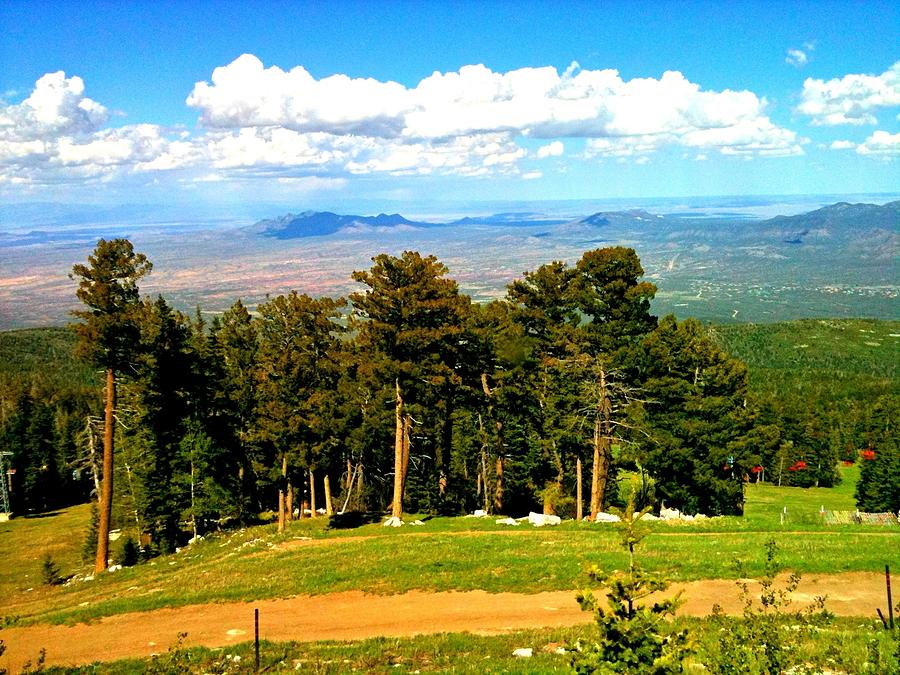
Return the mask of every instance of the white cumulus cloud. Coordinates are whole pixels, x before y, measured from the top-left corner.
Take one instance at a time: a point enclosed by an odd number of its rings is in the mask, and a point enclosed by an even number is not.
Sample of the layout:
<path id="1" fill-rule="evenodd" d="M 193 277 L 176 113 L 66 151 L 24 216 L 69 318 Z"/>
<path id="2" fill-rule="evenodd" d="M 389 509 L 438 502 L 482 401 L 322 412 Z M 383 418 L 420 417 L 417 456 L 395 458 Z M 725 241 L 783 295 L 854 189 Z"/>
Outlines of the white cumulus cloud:
<path id="1" fill-rule="evenodd" d="M 62 71 L 47 74 L 38 79 L 29 97 L 19 104 L 0 107 L 0 139 L 15 141 L 50 139 L 63 135 L 89 134 L 99 128 L 108 120 L 108 112 L 102 105 L 84 96 L 84 84 L 81 78 L 74 76 L 68 79 Z"/>
<path id="2" fill-rule="evenodd" d="M 826 81 L 812 78 L 805 79 L 800 103 L 795 110 L 810 117 L 814 125 L 828 126 L 846 124 L 854 125 L 877 124 L 875 113 L 879 108 L 892 107 L 900 105 L 900 60 L 880 75 L 852 74 Z"/>
<path id="3" fill-rule="evenodd" d="M 622 79 L 616 70 L 581 70 L 575 62 L 561 74 L 554 67 L 522 68 L 499 74 L 483 65 L 467 65 L 454 72 L 435 72 L 412 87 L 369 79 L 353 79 L 339 74 L 317 80 L 301 66 L 285 71 L 277 67 L 265 67 L 257 57 L 247 54 L 214 71 L 210 82 L 197 82 L 186 103 L 200 111 L 201 122 L 212 129 L 287 129 L 301 134 L 323 133 L 332 138 L 372 138 L 382 148 L 369 160 L 352 159 L 352 171 L 403 170 L 426 171 L 447 163 L 445 142 L 466 137 L 502 137 L 505 143 L 514 143 L 516 136 L 553 139 L 576 137 L 597 140 L 595 152 L 607 144 L 632 150 L 638 146 L 651 150 L 672 143 L 696 147 L 729 145 L 731 137 L 738 149 L 797 155 L 800 146 L 793 132 L 775 126 L 765 114 L 766 100 L 749 91 L 706 91 L 676 71 L 668 71 L 658 78 Z M 517 149 L 495 155 L 478 168 L 505 165 L 523 156 Z M 560 140 L 555 140 L 536 151 L 539 158 L 558 156 L 565 150 Z M 431 154 L 431 159 L 415 164 L 408 156 L 415 148 Z M 745 140 L 749 129 L 753 140 Z"/>
<path id="4" fill-rule="evenodd" d="M 558 156 L 562 156 L 564 153 L 564 144 L 560 141 L 554 141 L 539 148 L 536 153 L 538 158 L 544 158 Z"/>
<path id="5" fill-rule="evenodd" d="M 861 155 L 871 156 L 883 158 L 900 157 L 900 133 L 892 134 L 879 130 L 874 133 L 856 148 L 857 153 Z"/>
<path id="6" fill-rule="evenodd" d="M 400 84 L 369 79 L 355 79 L 339 74 L 317 80 L 300 65 L 287 71 L 274 66 L 266 68 L 256 56 L 244 54 L 228 65 L 216 68 L 212 74 L 211 83 L 197 82 L 185 103 L 201 111 L 201 122 L 207 126 L 220 128 L 276 126 L 303 132 L 351 133 L 374 136 L 395 136 L 401 131 L 403 115 L 412 109 L 409 91 Z"/>
<path id="7" fill-rule="evenodd" d="M 843 150 L 854 149 L 858 146 L 856 143 L 846 140 L 835 140 L 830 144 L 829 148 L 836 150 Z"/>
<path id="8" fill-rule="evenodd" d="M 78 76 L 67 77 L 63 71 L 47 74 L 38 79 L 30 95 L 20 103 L 0 106 L 0 177 L 5 183 L 26 184 L 47 184 L 95 179 L 107 179 L 118 172 L 136 173 L 177 168 L 197 161 L 199 154 L 191 141 L 171 137 L 163 128 L 152 124 L 128 125 L 116 128 L 103 128 L 109 117 L 106 107 L 84 95 L 84 83 Z"/>

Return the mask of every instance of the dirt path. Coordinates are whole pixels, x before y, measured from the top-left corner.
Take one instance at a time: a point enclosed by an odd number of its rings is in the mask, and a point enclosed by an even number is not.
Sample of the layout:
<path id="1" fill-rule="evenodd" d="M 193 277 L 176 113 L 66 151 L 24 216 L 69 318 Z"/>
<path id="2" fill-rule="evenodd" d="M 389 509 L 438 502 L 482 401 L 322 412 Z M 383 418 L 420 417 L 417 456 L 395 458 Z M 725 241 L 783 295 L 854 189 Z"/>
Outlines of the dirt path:
<path id="1" fill-rule="evenodd" d="M 38 626 L 0 629 L 0 638 L 6 641 L 7 653 L 0 658 L 0 666 L 17 673 L 27 659 L 34 659 L 42 647 L 47 649 L 47 665 L 73 665 L 163 653 L 175 642 L 179 632 L 187 632 L 186 645 L 225 646 L 253 639 L 253 609 L 260 608 L 260 638 L 276 641 L 354 640 L 378 636 L 405 636 L 442 632 L 468 632 L 490 634 L 529 628 L 565 626 L 589 622 L 592 617 L 580 611 L 571 591 L 530 594 L 472 592 L 410 593 L 391 596 L 367 595 L 359 591 L 246 603 L 212 604 L 111 616 L 92 623 L 72 626 Z M 875 617 L 875 608 L 885 604 L 883 576 L 864 572 L 836 575 L 807 575 L 794 595 L 796 603 L 810 603 L 816 595 L 828 595 L 827 607 L 837 615 Z M 705 616 L 717 602 L 729 613 L 740 613 L 741 604 L 734 580 L 707 580 L 674 585 L 672 591 L 683 590 L 686 600 L 682 614 Z"/>

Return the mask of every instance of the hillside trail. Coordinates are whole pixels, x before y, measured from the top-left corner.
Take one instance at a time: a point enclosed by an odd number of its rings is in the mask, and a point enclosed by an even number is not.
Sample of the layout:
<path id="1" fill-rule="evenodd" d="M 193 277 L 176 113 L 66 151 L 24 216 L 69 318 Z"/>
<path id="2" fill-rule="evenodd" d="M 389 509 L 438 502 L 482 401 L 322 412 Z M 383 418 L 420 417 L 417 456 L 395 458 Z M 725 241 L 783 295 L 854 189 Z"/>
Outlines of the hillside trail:
<path id="1" fill-rule="evenodd" d="M 8 650 L 0 659 L 0 667 L 18 673 L 27 660 L 35 660 L 40 650 L 46 648 L 46 665 L 77 665 L 164 653 L 177 642 L 178 633 L 187 632 L 183 646 L 225 647 L 254 639 L 254 609 L 259 608 L 261 640 L 280 641 L 356 640 L 380 636 L 399 637 L 446 632 L 464 632 L 487 635 L 532 628 L 569 626 L 590 623 L 593 616 L 580 610 L 573 590 L 531 594 L 468 592 L 414 592 L 385 596 L 355 591 L 240 603 L 215 603 L 109 616 L 90 623 L 70 626 L 44 625 L 4 628 L 0 632 Z M 793 608 L 811 604 L 816 596 L 827 595 L 827 609 L 840 616 L 876 617 L 876 608 L 885 604 L 883 574 L 857 573 L 806 575 L 793 595 Z M 667 593 L 682 591 L 685 602 L 679 614 L 706 617 L 717 603 L 729 614 L 740 614 L 743 606 L 735 580 L 706 580 L 674 584 Z M 751 583 L 751 592 L 759 589 Z"/>

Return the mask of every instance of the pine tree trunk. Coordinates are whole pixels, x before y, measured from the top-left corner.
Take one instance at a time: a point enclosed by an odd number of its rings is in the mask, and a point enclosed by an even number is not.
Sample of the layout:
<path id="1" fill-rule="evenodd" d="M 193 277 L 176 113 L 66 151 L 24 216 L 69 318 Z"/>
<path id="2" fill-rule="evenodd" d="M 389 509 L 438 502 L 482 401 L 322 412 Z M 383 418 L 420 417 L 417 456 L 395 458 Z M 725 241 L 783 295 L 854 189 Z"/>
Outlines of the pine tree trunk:
<path id="1" fill-rule="evenodd" d="M 315 482 L 315 476 L 314 472 L 311 467 L 309 470 L 310 500 L 310 506 L 311 518 L 317 518 L 316 505 Z"/>
<path id="2" fill-rule="evenodd" d="M 395 461 L 394 472 L 394 488 L 392 504 L 392 517 L 401 518 L 402 514 L 403 482 L 403 448 L 404 444 L 403 439 L 403 401 L 399 384 L 399 378 L 395 382 L 396 407 L 395 410 L 395 440 L 394 457 Z"/>
<path id="3" fill-rule="evenodd" d="M 599 375 L 599 400 L 595 418 L 594 441 L 594 460 L 592 476 L 591 519 L 594 522 L 603 505 L 608 479 L 610 455 L 611 429 L 611 405 L 606 380 L 606 372 L 601 369 Z"/>
<path id="4" fill-rule="evenodd" d="M 438 493 L 442 498 L 445 494 L 448 480 L 445 465 L 444 457 L 452 458 L 453 433 L 453 424 L 452 420 L 453 410 L 453 404 L 448 395 L 444 403 L 444 418 L 442 430 L 442 438 L 441 443 L 437 444 L 435 462 L 438 473 Z"/>
<path id="5" fill-rule="evenodd" d="M 576 496 L 576 521 L 581 522 L 583 518 L 583 500 L 582 477 L 582 463 L 580 458 L 577 458 L 576 467 L 576 477 L 577 481 Z"/>
<path id="6" fill-rule="evenodd" d="M 593 449 L 592 475 L 591 494 L 591 521 L 594 522 L 600 510 L 600 470 L 601 460 L 600 437 L 600 422 L 597 418 L 595 421 Z"/>
<path id="7" fill-rule="evenodd" d="M 98 530 L 98 539 L 95 563 L 95 574 L 108 568 L 109 546 L 109 535 L 111 524 L 113 489 L 114 451 L 114 418 L 116 403 L 116 383 L 113 368 L 107 368 L 103 461 L 103 468 Z"/>
<path id="8" fill-rule="evenodd" d="M 293 521 L 294 499 L 294 490 L 292 482 L 289 480 L 287 484 L 285 507 L 286 517 L 286 522 L 289 523 Z"/>
<path id="9" fill-rule="evenodd" d="M 405 490 L 407 482 L 410 454 L 410 433 L 412 421 L 410 416 L 406 415 L 404 419 L 403 428 L 403 444 L 402 473 L 402 479 L 401 494 L 405 494 Z"/>
<path id="10" fill-rule="evenodd" d="M 494 511 L 496 513 L 502 513 L 503 506 L 504 486 L 503 478 L 504 466 L 503 456 L 499 455 L 496 460 L 495 469 Z"/>
<path id="11" fill-rule="evenodd" d="M 287 454 L 282 454 L 282 479 L 279 485 L 278 496 L 278 526 L 277 531 L 280 533 L 284 532 L 285 526 L 285 484 L 287 472 Z"/>
<path id="12" fill-rule="evenodd" d="M 326 516 L 330 517 L 334 515 L 333 509 L 332 496 L 330 486 L 330 480 L 328 475 L 326 474 L 324 478 L 325 507 L 326 511 Z"/>

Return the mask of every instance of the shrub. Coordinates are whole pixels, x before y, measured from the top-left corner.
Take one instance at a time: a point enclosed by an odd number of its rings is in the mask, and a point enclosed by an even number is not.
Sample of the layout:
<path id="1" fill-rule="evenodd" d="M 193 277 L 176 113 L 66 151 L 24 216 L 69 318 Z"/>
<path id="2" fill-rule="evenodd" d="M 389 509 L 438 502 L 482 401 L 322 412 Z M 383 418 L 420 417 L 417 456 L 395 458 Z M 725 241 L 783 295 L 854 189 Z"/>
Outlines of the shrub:
<path id="1" fill-rule="evenodd" d="M 719 630 L 719 640 L 707 651 L 704 662 L 711 674 L 724 675 L 791 672 L 799 674 L 808 672 L 806 663 L 796 663 L 802 643 L 821 625 L 830 621 L 832 617 L 825 609 L 825 598 L 819 596 L 807 610 L 790 611 L 790 594 L 796 590 L 801 576 L 793 572 L 781 589 L 776 584 L 776 578 L 781 569 L 777 560 L 777 545 L 773 539 L 766 543 L 766 558 L 763 576 L 760 580 L 760 591 L 758 602 L 753 599 L 747 581 L 737 581 L 744 606 L 742 618 L 726 617 L 718 604 L 713 609 L 712 622 Z"/>
<path id="2" fill-rule="evenodd" d="M 578 592 L 577 599 L 583 610 L 593 612 L 599 631 L 599 639 L 595 642 L 586 646 L 579 640 L 574 647 L 572 665 L 578 673 L 616 673 L 665 675 L 683 672 L 685 660 L 694 649 L 687 631 L 675 631 L 671 619 L 680 603 L 680 593 L 672 598 L 645 605 L 639 602 L 651 593 L 665 591 L 669 585 L 667 581 L 640 568 L 635 561 L 635 548 L 645 535 L 638 522 L 650 509 L 646 508 L 638 513 L 634 513 L 634 494 L 632 494 L 624 510 L 619 512 L 623 547 L 629 552 L 629 570 L 604 573 L 594 566 L 588 573 L 590 578 L 608 591 L 609 609 L 603 609 L 591 591 Z"/>
<path id="3" fill-rule="evenodd" d="M 63 581 L 59 567 L 49 553 L 44 556 L 42 563 L 42 580 L 45 585 L 60 585 Z"/>
<path id="4" fill-rule="evenodd" d="M 119 558 L 119 563 L 124 567 L 128 567 L 136 565 L 140 559 L 140 549 L 138 545 L 130 535 L 124 538 L 121 546 Z"/>

